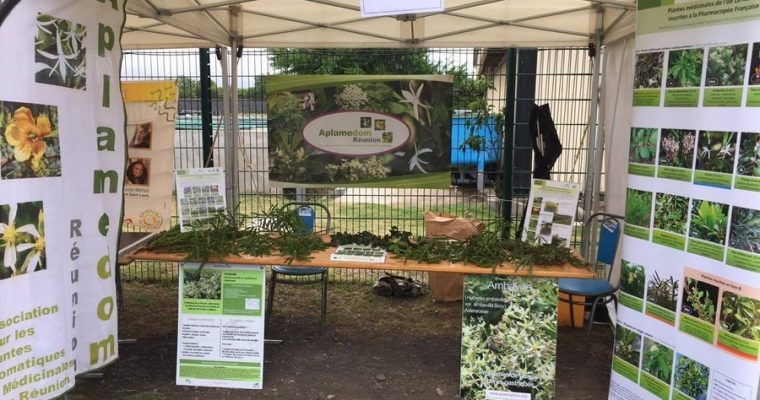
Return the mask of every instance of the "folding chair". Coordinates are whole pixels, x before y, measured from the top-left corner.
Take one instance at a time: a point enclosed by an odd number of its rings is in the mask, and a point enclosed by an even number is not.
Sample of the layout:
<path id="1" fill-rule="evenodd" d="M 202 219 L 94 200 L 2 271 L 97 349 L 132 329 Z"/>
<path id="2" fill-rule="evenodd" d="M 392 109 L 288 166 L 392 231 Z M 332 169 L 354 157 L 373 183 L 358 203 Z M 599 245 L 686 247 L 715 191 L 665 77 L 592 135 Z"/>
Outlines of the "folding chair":
<path id="1" fill-rule="evenodd" d="M 322 283 L 321 303 L 320 314 L 320 333 L 324 334 L 324 322 L 327 302 L 328 268 L 322 267 L 311 267 L 289 266 L 273 265 L 271 268 L 271 273 L 265 320 L 265 325 L 268 326 L 268 321 L 273 308 L 276 283 L 299 285 Z M 304 223 L 308 232 L 314 231 L 314 219 L 315 215 L 314 210 L 309 206 L 317 206 L 324 210 L 326 217 L 326 228 L 318 233 L 329 233 L 331 222 L 331 215 L 327 207 L 320 203 L 312 202 L 293 202 L 282 205 L 283 210 L 292 207 L 298 206 L 296 211 Z M 318 275 L 319 279 L 312 279 Z"/>
<path id="2" fill-rule="evenodd" d="M 584 360 L 587 358 L 591 331 L 597 306 L 614 302 L 615 309 L 617 309 L 618 301 L 616 293 L 618 289 L 619 279 L 614 282 L 612 280 L 615 256 L 622 229 L 623 216 L 600 212 L 592 215 L 586 220 L 586 226 L 592 228 L 598 216 L 604 217 L 599 226 L 599 233 L 597 251 L 595 259 L 589 260 L 597 270 L 597 278 L 589 279 L 563 278 L 559 279 L 559 292 L 567 294 L 567 298 L 560 297 L 560 301 L 569 303 L 570 311 L 571 326 L 575 327 L 575 318 L 572 309 L 574 305 L 591 306 L 591 311 L 588 318 L 584 347 Z M 608 321 L 614 332 L 614 322 L 610 320 Z M 579 301 L 576 297 L 584 297 L 584 301 Z"/>

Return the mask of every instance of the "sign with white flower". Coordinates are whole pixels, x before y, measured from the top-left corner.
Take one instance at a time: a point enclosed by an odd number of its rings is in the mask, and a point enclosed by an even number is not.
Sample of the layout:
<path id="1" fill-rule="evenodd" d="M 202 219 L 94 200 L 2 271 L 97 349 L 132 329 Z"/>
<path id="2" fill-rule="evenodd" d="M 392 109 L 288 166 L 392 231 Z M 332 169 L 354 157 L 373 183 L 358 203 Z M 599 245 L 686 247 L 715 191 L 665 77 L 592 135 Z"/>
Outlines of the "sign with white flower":
<path id="1" fill-rule="evenodd" d="M 117 245 L 122 207 L 122 184 L 125 158 L 124 111 L 119 88 L 120 35 L 125 16 L 124 1 L 58 0 L 2 2 L 3 12 L 11 12 L 0 23 L 0 51 L 13 55 L 13 61 L 0 64 L 0 399 L 56 399 L 74 386 L 76 375 L 104 366 L 117 358 L 117 312 L 114 273 L 117 259 Z"/>
<path id="2" fill-rule="evenodd" d="M 269 172 L 272 185 L 282 187 L 405 187 L 448 188 L 450 184 L 451 119 L 453 78 L 449 76 L 427 75 L 405 75 L 359 76 L 345 75 L 341 76 L 269 76 L 266 81 L 267 92 L 269 139 Z"/>

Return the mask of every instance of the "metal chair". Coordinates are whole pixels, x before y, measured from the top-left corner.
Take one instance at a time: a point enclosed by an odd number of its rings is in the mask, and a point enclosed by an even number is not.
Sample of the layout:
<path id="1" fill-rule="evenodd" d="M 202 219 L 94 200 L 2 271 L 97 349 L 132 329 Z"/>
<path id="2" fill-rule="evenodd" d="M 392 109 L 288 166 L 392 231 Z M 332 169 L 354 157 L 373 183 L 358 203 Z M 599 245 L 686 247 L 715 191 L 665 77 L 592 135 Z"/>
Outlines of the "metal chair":
<path id="1" fill-rule="evenodd" d="M 623 216 L 600 212 L 592 215 L 586 220 L 586 227 L 592 227 L 598 216 L 604 217 L 599 226 L 599 239 L 595 259 L 588 260 L 597 268 L 597 278 L 589 279 L 563 278 L 559 279 L 559 292 L 567 294 L 567 299 L 560 297 L 560 301 L 569 303 L 571 326 L 575 327 L 575 319 L 573 309 L 574 305 L 591 306 L 591 311 L 588 318 L 587 330 L 584 345 L 584 360 L 587 358 L 591 331 L 597 306 L 613 302 L 616 310 L 618 305 L 618 299 L 616 293 L 618 289 L 618 281 L 612 282 L 613 266 L 622 229 Z M 584 301 L 577 301 L 573 296 L 584 297 Z M 614 322 L 610 320 L 608 321 L 614 332 Z"/>
<path id="2" fill-rule="evenodd" d="M 320 333 L 324 334 L 324 322 L 326 311 L 327 300 L 328 268 L 322 267 L 309 267 L 273 265 L 271 268 L 271 274 L 269 288 L 269 292 L 265 317 L 265 326 L 268 326 L 269 318 L 273 308 L 276 283 L 299 285 L 322 283 L 320 318 Z M 316 206 L 322 208 L 326 215 L 326 228 L 318 233 L 329 233 L 331 222 L 331 215 L 327 207 L 320 203 L 312 202 L 293 202 L 282 205 L 282 210 L 286 209 L 290 207 L 298 206 L 297 213 L 304 223 L 307 231 L 312 232 L 314 229 L 314 214 L 307 215 L 314 210 L 308 206 Z M 311 278 L 319 275 L 319 279 L 313 279 Z"/>

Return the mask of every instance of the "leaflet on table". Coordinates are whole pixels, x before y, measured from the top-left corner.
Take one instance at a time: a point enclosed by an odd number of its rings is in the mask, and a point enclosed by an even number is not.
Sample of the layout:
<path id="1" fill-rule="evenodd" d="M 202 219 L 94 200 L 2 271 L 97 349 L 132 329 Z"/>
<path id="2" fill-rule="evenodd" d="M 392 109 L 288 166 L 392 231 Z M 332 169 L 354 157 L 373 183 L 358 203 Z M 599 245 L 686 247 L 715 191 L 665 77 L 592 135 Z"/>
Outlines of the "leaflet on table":
<path id="1" fill-rule="evenodd" d="M 338 246 L 334 253 L 331 254 L 330 259 L 332 261 L 349 261 L 375 263 L 384 263 L 387 253 L 385 249 L 374 247 L 367 245 L 359 245 L 353 244 L 351 245 L 342 245 Z"/>
<path id="2" fill-rule="evenodd" d="M 179 303 L 176 380 L 178 385 L 261 389 L 263 380 L 264 318 L 265 269 L 260 266 L 213 264 L 183 263 L 180 268 Z"/>
<path id="3" fill-rule="evenodd" d="M 197 168 L 195 169 L 185 169 L 177 170 L 175 174 L 177 199 L 177 207 L 180 223 L 180 232 L 187 232 L 194 226 L 202 226 L 204 221 L 220 213 L 224 213 L 226 209 L 225 175 L 223 168 Z"/>
<path id="4" fill-rule="evenodd" d="M 557 302 L 558 288 L 556 279 L 467 274 L 464 279 L 461 364 L 460 369 L 460 392 L 462 399 L 511 400 L 554 399 L 557 335 Z"/>
<path id="5" fill-rule="evenodd" d="M 645 1 L 638 4 L 632 126 L 630 136 L 626 222 L 623 241 L 618 318 L 610 393 L 610 399 L 757 399 L 760 379 L 760 228 L 760 132 L 756 123 L 760 97 L 760 0 L 732 1 L 709 0 L 685 2 Z"/>
<path id="6" fill-rule="evenodd" d="M 568 247 L 572 237 L 575 217 L 580 190 L 580 185 L 575 183 L 550 181 L 539 179 L 533 179 L 528 202 L 529 207 L 528 216 L 524 221 L 522 239 L 533 242 L 550 243 L 555 236 Z"/>

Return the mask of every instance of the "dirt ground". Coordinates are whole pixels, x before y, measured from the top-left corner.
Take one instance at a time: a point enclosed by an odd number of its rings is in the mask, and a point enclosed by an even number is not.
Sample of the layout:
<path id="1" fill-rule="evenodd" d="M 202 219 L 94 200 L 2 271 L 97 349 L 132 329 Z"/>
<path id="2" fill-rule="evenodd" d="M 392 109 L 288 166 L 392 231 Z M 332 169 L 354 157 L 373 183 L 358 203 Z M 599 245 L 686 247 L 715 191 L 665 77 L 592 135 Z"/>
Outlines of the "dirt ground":
<path id="1" fill-rule="evenodd" d="M 119 348 L 120 358 L 105 369 L 103 378 L 78 379 L 75 389 L 67 395 L 70 400 L 97 399 L 153 400 L 162 399 L 256 399 L 315 400 L 458 399 L 461 314 L 461 302 L 434 304 L 428 296 L 415 299 L 384 298 L 372 294 L 368 285 L 330 284 L 327 319 L 324 336 L 319 333 L 319 295 L 317 286 L 280 285 L 266 337 L 284 340 L 280 345 L 265 345 L 264 390 L 240 390 L 175 386 L 177 311 L 177 286 L 133 283 L 125 283 L 125 309 L 120 316 L 120 339 L 137 338 L 137 344 L 122 344 Z M 593 332 L 591 355 L 584 366 L 581 362 L 583 330 L 561 328 L 559 335 L 556 399 L 561 400 L 606 399 L 610 373 L 612 335 L 607 327 L 595 326 Z"/>

